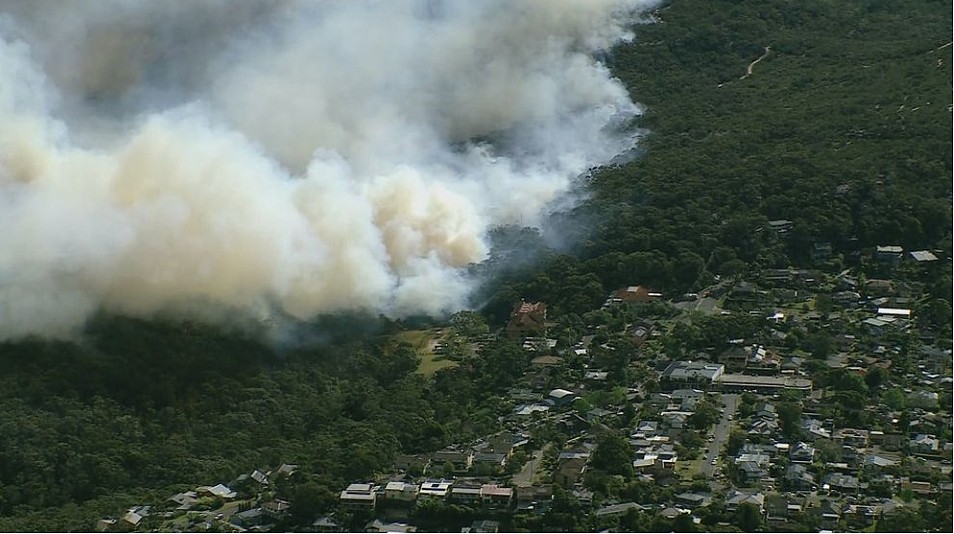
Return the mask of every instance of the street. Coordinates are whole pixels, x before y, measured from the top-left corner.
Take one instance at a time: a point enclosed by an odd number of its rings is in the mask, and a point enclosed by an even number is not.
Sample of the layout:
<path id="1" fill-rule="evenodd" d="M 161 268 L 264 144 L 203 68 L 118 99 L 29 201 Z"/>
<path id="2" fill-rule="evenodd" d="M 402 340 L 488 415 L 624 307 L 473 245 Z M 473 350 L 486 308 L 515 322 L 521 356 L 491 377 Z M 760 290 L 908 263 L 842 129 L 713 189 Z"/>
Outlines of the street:
<path id="1" fill-rule="evenodd" d="M 718 466 L 712 465 L 712 460 L 718 457 L 728 437 L 732 423 L 728 418 L 735 415 L 740 396 L 736 394 L 724 394 L 720 396 L 723 403 L 723 414 L 721 419 L 713 428 L 713 441 L 709 443 L 709 446 L 703 459 L 701 471 L 706 477 L 711 479 L 716 471 Z"/>

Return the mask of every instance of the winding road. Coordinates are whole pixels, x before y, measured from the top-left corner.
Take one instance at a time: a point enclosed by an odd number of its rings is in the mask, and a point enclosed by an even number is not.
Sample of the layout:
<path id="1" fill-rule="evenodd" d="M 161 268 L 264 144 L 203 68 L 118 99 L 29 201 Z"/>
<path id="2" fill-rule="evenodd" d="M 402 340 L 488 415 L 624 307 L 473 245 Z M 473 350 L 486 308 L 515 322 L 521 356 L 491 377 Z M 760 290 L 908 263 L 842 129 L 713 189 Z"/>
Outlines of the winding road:
<path id="1" fill-rule="evenodd" d="M 762 60 L 769 55 L 771 48 L 768 46 L 764 47 L 764 54 L 753 61 L 748 65 L 746 70 L 746 74 L 740 77 L 740 80 L 743 80 L 752 75 L 753 73 L 754 66 Z"/>

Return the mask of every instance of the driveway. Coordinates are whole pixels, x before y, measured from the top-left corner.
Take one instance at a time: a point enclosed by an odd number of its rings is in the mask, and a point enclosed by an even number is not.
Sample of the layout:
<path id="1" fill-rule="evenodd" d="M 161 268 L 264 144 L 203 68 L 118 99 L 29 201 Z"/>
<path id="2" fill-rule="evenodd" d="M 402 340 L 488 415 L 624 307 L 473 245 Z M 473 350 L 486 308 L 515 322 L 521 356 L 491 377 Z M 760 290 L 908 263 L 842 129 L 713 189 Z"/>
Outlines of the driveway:
<path id="1" fill-rule="evenodd" d="M 530 460 L 528 460 L 521 470 L 521 471 L 513 475 L 511 482 L 514 487 L 525 487 L 533 485 L 534 478 L 539 468 L 543 454 L 543 450 L 536 450 L 532 452 Z"/>

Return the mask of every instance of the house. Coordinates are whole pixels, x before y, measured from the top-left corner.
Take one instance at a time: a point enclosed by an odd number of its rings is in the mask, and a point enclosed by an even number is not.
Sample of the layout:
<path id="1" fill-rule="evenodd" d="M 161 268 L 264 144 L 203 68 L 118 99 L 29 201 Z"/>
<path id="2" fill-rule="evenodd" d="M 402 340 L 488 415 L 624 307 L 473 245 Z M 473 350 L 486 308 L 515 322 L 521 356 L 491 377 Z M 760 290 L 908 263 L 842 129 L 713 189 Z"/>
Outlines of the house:
<path id="1" fill-rule="evenodd" d="M 618 289 L 610 294 L 603 306 L 606 307 L 613 304 L 626 303 L 631 303 L 648 302 L 652 300 L 660 298 L 662 295 L 643 286 L 630 286 Z"/>
<path id="2" fill-rule="evenodd" d="M 743 483 L 747 485 L 753 485 L 758 483 L 768 477 L 768 471 L 762 467 L 758 462 L 751 461 L 736 462 L 736 468 Z"/>
<path id="3" fill-rule="evenodd" d="M 594 370 L 585 372 L 584 376 L 584 380 L 588 382 L 597 383 L 601 383 L 606 381 L 609 373 L 605 371 Z"/>
<path id="4" fill-rule="evenodd" d="M 294 474 L 297 470 L 299 466 L 296 464 L 290 464 L 282 463 L 273 475 L 276 476 L 290 476 Z"/>
<path id="5" fill-rule="evenodd" d="M 795 491 L 812 491 L 817 490 L 817 486 L 814 475 L 810 472 L 805 464 L 791 463 L 786 471 L 783 480 L 785 487 Z"/>
<path id="6" fill-rule="evenodd" d="M 527 336 L 546 336 L 546 304 L 541 302 L 530 303 L 522 301 L 515 305 L 508 323 L 506 327 L 506 332 L 509 337 L 516 338 Z"/>
<path id="7" fill-rule="evenodd" d="M 264 513 L 261 507 L 257 507 L 234 513 L 229 520 L 230 524 L 246 529 L 258 526 L 262 524 L 264 520 Z"/>
<path id="8" fill-rule="evenodd" d="M 929 454 L 937 454 L 940 449 L 940 442 L 934 435 L 928 434 L 917 434 L 914 438 L 909 441 L 909 447 L 912 453 Z"/>
<path id="9" fill-rule="evenodd" d="M 495 484 L 483 484 L 480 489 L 481 502 L 485 506 L 492 508 L 505 508 L 510 506 L 513 496 L 513 489 L 508 487 L 502 487 Z"/>
<path id="10" fill-rule="evenodd" d="M 373 484 L 367 483 L 353 483 L 340 493 L 339 502 L 343 508 L 351 510 L 372 510 L 375 508 L 377 495 L 376 488 Z"/>
<path id="11" fill-rule="evenodd" d="M 327 533 L 338 532 L 343 532 L 342 527 L 332 516 L 322 516 L 315 520 L 312 525 L 314 531 Z"/>
<path id="12" fill-rule="evenodd" d="M 814 459 L 815 451 L 814 447 L 803 442 L 799 442 L 791 448 L 790 457 L 791 462 L 796 463 L 811 463 Z"/>
<path id="13" fill-rule="evenodd" d="M 522 417 L 527 417 L 532 415 L 535 413 L 541 413 L 548 412 L 551 407 L 549 404 L 538 403 L 524 404 L 514 407 L 514 415 Z"/>
<path id="14" fill-rule="evenodd" d="M 401 481 L 391 481 L 386 484 L 384 490 L 384 499 L 390 504 L 406 504 L 413 503 L 417 500 L 418 494 L 420 489 L 418 485 Z"/>
<path id="15" fill-rule="evenodd" d="M 748 429 L 748 433 L 752 435 L 769 436 L 776 436 L 779 432 L 779 426 L 775 419 L 768 419 L 758 418 L 760 419 L 755 419 Z"/>
<path id="16" fill-rule="evenodd" d="M 882 474 L 899 466 L 898 462 L 894 460 L 877 455 L 873 454 L 869 455 L 866 455 L 863 460 L 863 468 L 865 473 L 869 476 L 873 476 Z"/>
<path id="17" fill-rule="evenodd" d="M 263 503 L 261 507 L 263 514 L 269 517 L 277 519 L 284 517 L 290 509 L 292 503 L 281 499 L 275 499 Z"/>
<path id="18" fill-rule="evenodd" d="M 138 527 L 143 518 L 143 516 L 138 513 L 133 511 L 129 511 L 122 517 L 120 523 L 122 527 L 126 528 L 130 528 L 134 529 Z"/>
<path id="19" fill-rule="evenodd" d="M 455 483 L 450 491 L 449 498 L 451 502 L 462 504 L 479 504 L 481 501 L 481 484 Z"/>
<path id="20" fill-rule="evenodd" d="M 631 509 L 640 510 L 645 510 L 648 508 L 634 502 L 627 502 L 606 506 L 595 511 L 595 515 L 598 517 L 605 517 L 622 516 Z"/>
<path id="21" fill-rule="evenodd" d="M 828 259 L 831 257 L 833 250 L 831 243 L 827 242 L 817 242 L 813 244 L 811 252 L 811 259 L 814 261 L 823 261 Z"/>
<path id="22" fill-rule="evenodd" d="M 558 471 L 554 475 L 554 481 L 559 484 L 565 487 L 569 487 L 580 481 L 585 473 L 587 460 L 584 458 L 576 458 L 559 463 Z"/>
<path id="23" fill-rule="evenodd" d="M 646 323 L 638 323 L 631 326 L 627 331 L 628 334 L 634 346 L 638 349 L 647 341 L 652 334 L 653 330 L 653 325 Z"/>
<path id="24" fill-rule="evenodd" d="M 592 507 L 593 502 L 594 492 L 587 489 L 577 488 L 572 491 L 573 496 L 577 499 L 580 505 L 584 508 L 588 509 Z"/>
<path id="25" fill-rule="evenodd" d="M 676 504 L 685 508 L 692 509 L 699 508 L 706 505 L 709 499 L 707 495 L 691 492 L 684 492 L 675 496 L 675 502 Z"/>
<path id="26" fill-rule="evenodd" d="M 736 490 L 731 490 L 726 497 L 726 510 L 730 512 L 735 512 L 743 503 L 750 503 L 756 506 L 760 513 L 764 512 L 765 496 L 761 492 L 753 493 Z"/>
<path id="27" fill-rule="evenodd" d="M 937 490 L 931 482 L 911 480 L 907 477 L 903 477 L 901 483 L 902 490 L 909 490 L 914 493 L 921 495 L 931 495 L 938 492 Z"/>
<path id="28" fill-rule="evenodd" d="M 823 499 L 818 506 L 814 508 L 815 512 L 819 519 L 819 523 L 823 528 L 830 529 L 836 528 L 841 517 L 842 513 L 841 507 L 837 503 L 830 499 Z"/>
<path id="29" fill-rule="evenodd" d="M 198 494 L 194 491 L 190 491 L 184 492 L 171 496 L 169 500 L 177 504 L 178 504 L 177 511 L 186 511 L 194 507 L 198 501 Z"/>
<path id="30" fill-rule="evenodd" d="M 553 420 L 558 430 L 568 435 L 577 435 L 590 427 L 590 422 L 574 411 L 562 414 Z"/>
<path id="31" fill-rule="evenodd" d="M 421 484 L 418 495 L 419 500 L 424 500 L 433 499 L 443 501 L 446 499 L 453 485 L 453 481 L 451 480 L 439 479 L 441 480 L 428 480 Z"/>
<path id="32" fill-rule="evenodd" d="M 553 404 L 555 407 L 563 407 L 572 404 L 577 398 L 577 396 L 574 392 L 564 389 L 557 388 L 549 392 L 546 400 Z"/>
<path id="33" fill-rule="evenodd" d="M 858 448 L 865 448 L 868 446 L 869 438 L 869 434 L 867 430 L 850 428 L 842 428 L 834 431 L 831 438 L 837 443 Z"/>
<path id="34" fill-rule="evenodd" d="M 473 464 L 478 467 L 480 473 L 486 474 L 492 472 L 497 472 L 505 466 L 507 459 L 507 455 L 504 453 L 490 452 L 479 452 L 474 454 Z"/>
<path id="35" fill-rule="evenodd" d="M 659 422 L 648 420 L 640 421 L 637 426 L 632 435 L 635 438 L 641 438 L 650 437 L 658 434 L 659 430 Z"/>
<path id="36" fill-rule="evenodd" d="M 807 418 L 803 420 L 802 427 L 805 432 L 812 440 L 823 439 L 831 439 L 831 432 L 826 427 L 825 423 L 816 419 Z"/>
<path id="37" fill-rule="evenodd" d="M 196 488 L 196 492 L 201 495 L 205 495 L 223 499 L 234 499 L 238 494 L 226 486 L 222 484 L 218 484 L 210 487 L 208 486 L 201 486 Z"/>
<path id="38" fill-rule="evenodd" d="M 513 455 L 514 451 L 530 442 L 530 435 L 524 433 L 502 432 L 492 437 L 488 441 L 490 451 L 504 454 L 508 459 Z"/>
<path id="39" fill-rule="evenodd" d="M 843 517 L 849 526 L 857 528 L 864 528 L 873 524 L 880 513 L 879 507 L 870 505 L 860 504 L 847 504 L 843 511 Z"/>
<path id="40" fill-rule="evenodd" d="M 704 391 L 693 389 L 676 389 L 670 393 L 671 400 L 679 403 L 679 407 L 686 410 L 694 409 L 695 405 L 706 397 L 706 393 Z"/>
<path id="41" fill-rule="evenodd" d="M 778 494 L 772 494 L 766 496 L 765 504 L 766 518 L 770 523 L 784 523 L 789 519 L 803 512 L 805 500 L 797 497 Z"/>
<path id="42" fill-rule="evenodd" d="M 415 470 L 421 473 L 425 472 L 431 463 L 431 459 L 429 455 L 419 454 L 415 455 L 407 454 L 401 454 L 396 458 L 394 463 L 395 467 L 398 471 L 407 473 L 412 470 Z"/>
<path id="43" fill-rule="evenodd" d="M 470 528 L 470 533 L 484 533 L 495 534 L 499 531 L 500 525 L 498 521 L 486 520 L 478 520 L 473 523 Z"/>
<path id="44" fill-rule="evenodd" d="M 774 445 L 750 443 L 745 443 L 740 450 L 739 458 L 746 460 L 751 460 L 758 461 L 762 463 L 770 462 L 770 460 L 779 454 L 779 445 L 786 445 L 784 444 L 778 444 Z"/>
<path id="45" fill-rule="evenodd" d="M 472 467 L 474 460 L 474 454 L 471 450 L 462 451 L 454 449 L 444 449 L 433 453 L 433 462 L 439 465 L 451 464 L 455 473 L 466 473 Z"/>
<path id="46" fill-rule="evenodd" d="M 545 513 L 551 503 L 553 495 L 553 489 L 552 485 L 541 485 L 539 486 L 527 486 L 515 488 L 515 492 L 516 506 L 518 511 L 532 511 L 539 514 Z"/>
<path id="47" fill-rule="evenodd" d="M 683 429 L 685 426 L 688 418 L 693 415 L 693 412 L 675 411 L 665 411 L 660 413 L 660 417 L 669 429 Z"/>
<path id="48" fill-rule="evenodd" d="M 374 533 L 412 533 L 417 532 L 416 527 L 403 523 L 385 523 L 378 519 L 374 519 L 365 526 L 365 532 Z"/>
<path id="49" fill-rule="evenodd" d="M 789 220 L 772 220 L 768 222 L 768 228 L 778 233 L 778 234 L 783 235 L 790 231 L 794 226 L 793 222 Z"/>
<path id="50" fill-rule="evenodd" d="M 899 246 L 889 245 L 884 246 L 877 246 L 874 259 L 878 262 L 894 265 L 899 263 L 903 254 L 903 248 Z"/>
<path id="51" fill-rule="evenodd" d="M 931 252 L 927 250 L 922 250 L 920 251 L 913 251 L 909 253 L 912 258 L 915 261 L 919 263 L 933 262 L 938 261 L 938 257 Z"/>
<path id="52" fill-rule="evenodd" d="M 114 518 L 102 518 L 97 522 L 96 529 L 99 532 L 104 532 L 109 531 L 114 529 L 118 521 Z"/>
<path id="53" fill-rule="evenodd" d="M 559 366 L 563 361 L 562 357 L 551 355 L 542 355 L 532 359 L 530 363 L 532 367 L 543 368 L 547 368 Z"/>
<path id="54" fill-rule="evenodd" d="M 830 489 L 846 493 L 858 493 L 862 488 L 867 486 L 866 484 L 862 484 L 858 478 L 854 476 L 841 473 L 829 473 L 823 480 L 823 488 L 826 484 Z"/>

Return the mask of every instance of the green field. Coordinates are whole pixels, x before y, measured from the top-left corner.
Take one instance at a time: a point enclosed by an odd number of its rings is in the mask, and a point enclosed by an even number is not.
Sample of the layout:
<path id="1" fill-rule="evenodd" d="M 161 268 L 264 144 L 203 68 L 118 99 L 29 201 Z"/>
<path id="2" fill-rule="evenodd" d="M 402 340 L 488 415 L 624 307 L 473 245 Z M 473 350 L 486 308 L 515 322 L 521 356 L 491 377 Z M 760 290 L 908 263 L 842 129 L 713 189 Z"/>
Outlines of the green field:
<path id="1" fill-rule="evenodd" d="M 458 366 L 457 362 L 443 358 L 443 356 L 435 354 L 432 349 L 432 343 L 436 337 L 433 331 L 429 330 L 413 330 L 397 334 L 394 339 L 397 342 L 405 342 L 409 344 L 417 350 L 421 361 L 417 371 L 425 376 L 431 376 L 440 369 Z"/>

